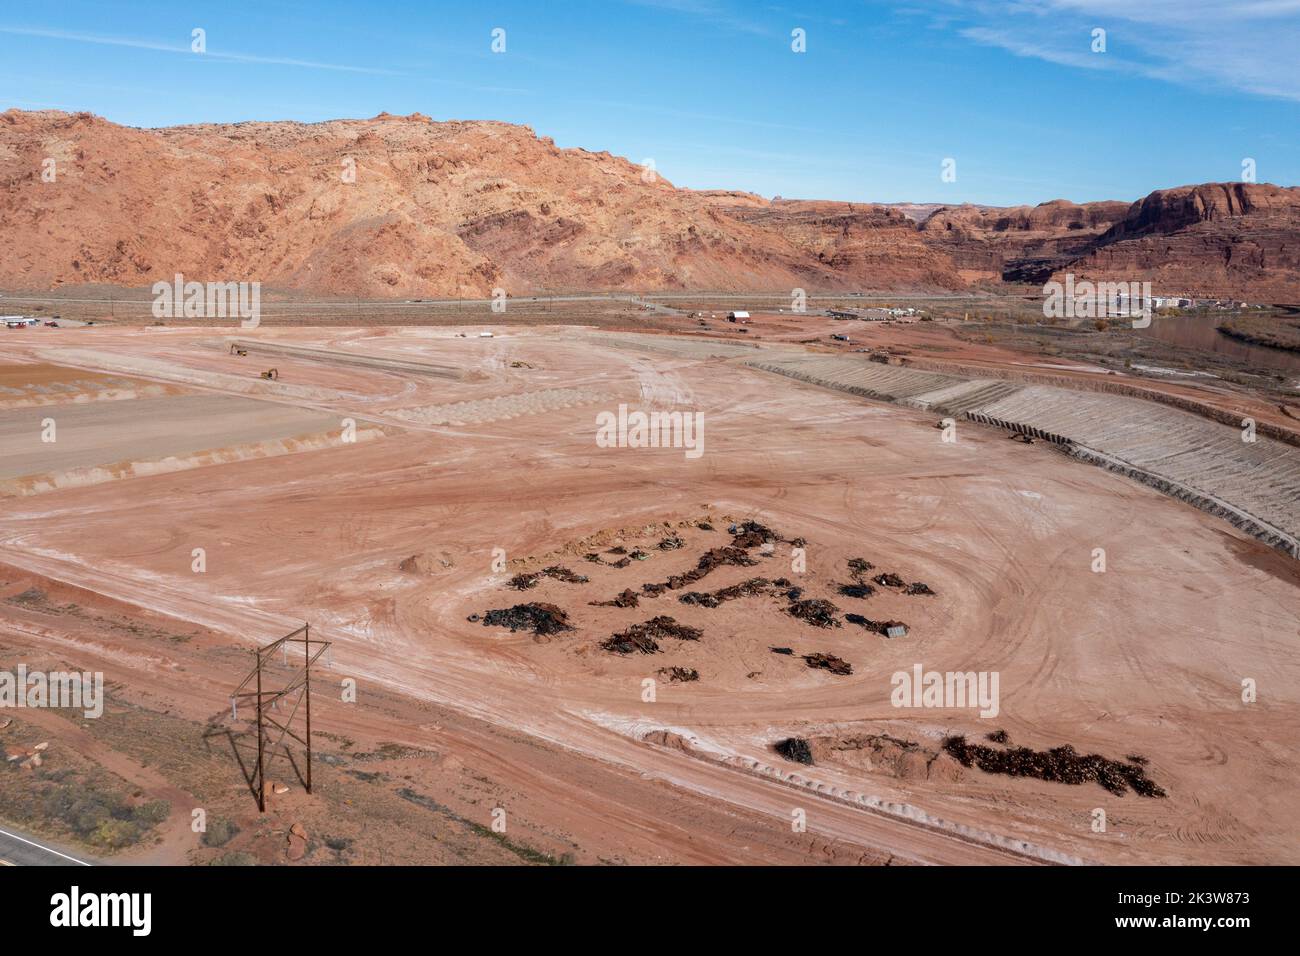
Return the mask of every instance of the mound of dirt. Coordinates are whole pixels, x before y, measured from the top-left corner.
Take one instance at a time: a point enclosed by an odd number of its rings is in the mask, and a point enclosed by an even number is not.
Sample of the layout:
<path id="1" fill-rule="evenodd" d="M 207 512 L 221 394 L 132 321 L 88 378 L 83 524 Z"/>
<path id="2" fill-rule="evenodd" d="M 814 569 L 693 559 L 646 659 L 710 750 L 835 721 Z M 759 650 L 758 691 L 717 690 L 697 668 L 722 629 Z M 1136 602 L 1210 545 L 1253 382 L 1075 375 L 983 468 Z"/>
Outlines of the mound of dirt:
<path id="1" fill-rule="evenodd" d="M 862 734 L 864 735 L 823 736 L 812 738 L 810 744 L 813 753 L 819 763 L 835 763 L 874 773 L 881 773 L 901 779 L 918 780 L 958 780 L 962 774 L 962 767 L 947 753 L 927 748 L 918 743 L 884 734 Z"/>
<path id="2" fill-rule="evenodd" d="M 677 733 L 665 730 L 647 732 L 642 738 L 643 741 L 681 751 L 690 751 L 694 748 L 686 739 Z"/>
<path id="3" fill-rule="evenodd" d="M 436 555 L 426 552 L 415 554 L 403 559 L 398 566 L 399 571 L 410 574 L 431 575 L 455 566 L 450 552 L 443 551 Z"/>

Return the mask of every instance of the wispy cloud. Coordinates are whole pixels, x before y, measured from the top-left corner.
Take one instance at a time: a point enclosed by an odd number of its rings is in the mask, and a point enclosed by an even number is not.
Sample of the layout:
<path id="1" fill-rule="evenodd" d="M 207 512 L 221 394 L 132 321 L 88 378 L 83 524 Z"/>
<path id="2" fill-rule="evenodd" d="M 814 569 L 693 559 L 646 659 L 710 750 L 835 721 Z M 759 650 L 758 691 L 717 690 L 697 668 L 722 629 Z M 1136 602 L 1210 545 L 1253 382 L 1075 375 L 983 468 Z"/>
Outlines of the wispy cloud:
<path id="1" fill-rule="evenodd" d="M 980 44 L 1074 68 L 1118 70 L 1197 88 L 1214 88 L 1300 101 L 1300 0 L 1248 0 L 1233 3 L 1211 0 L 1017 0 L 996 3 L 989 0 L 937 0 L 924 9 L 942 29 L 954 29 L 962 36 Z M 1092 30 L 1106 29 L 1106 53 L 1091 52 Z"/>
<path id="2" fill-rule="evenodd" d="M 188 45 L 171 44 L 145 39 L 80 33 L 51 29 L 0 26 L 0 33 L 109 46 L 133 48 L 154 51 L 199 56 L 220 61 L 297 67 L 302 68 L 343 72 L 393 76 L 410 75 L 392 70 L 283 57 L 249 54 L 231 51 L 211 50 L 202 54 L 193 53 Z"/>
<path id="3" fill-rule="evenodd" d="M 676 14 L 690 16 L 724 28 L 740 32 L 763 36 L 772 36 L 775 32 L 764 24 L 725 5 L 707 0 L 625 0 L 629 5 L 650 8 Z"/>

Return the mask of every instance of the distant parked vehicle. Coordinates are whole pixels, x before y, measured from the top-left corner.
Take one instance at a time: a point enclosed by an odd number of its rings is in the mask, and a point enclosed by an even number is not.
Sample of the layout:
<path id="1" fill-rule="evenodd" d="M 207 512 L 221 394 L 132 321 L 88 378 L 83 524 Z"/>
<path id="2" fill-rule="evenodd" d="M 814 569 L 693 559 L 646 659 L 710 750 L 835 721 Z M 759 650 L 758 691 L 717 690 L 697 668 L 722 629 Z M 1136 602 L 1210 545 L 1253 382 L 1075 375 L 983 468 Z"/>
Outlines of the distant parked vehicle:
<path id="1" fill-rule="evenodd" d="M 850 340 L 849 336 L 842 334 L 832 334 L 831 338 L 838 341 L 849 342 Z"/>
<path id="2" fill-rule="evenodd" d="M 56 321 L 50 320 L 43 323 L 47 327 L 58 328 L 60 324 Z"/>

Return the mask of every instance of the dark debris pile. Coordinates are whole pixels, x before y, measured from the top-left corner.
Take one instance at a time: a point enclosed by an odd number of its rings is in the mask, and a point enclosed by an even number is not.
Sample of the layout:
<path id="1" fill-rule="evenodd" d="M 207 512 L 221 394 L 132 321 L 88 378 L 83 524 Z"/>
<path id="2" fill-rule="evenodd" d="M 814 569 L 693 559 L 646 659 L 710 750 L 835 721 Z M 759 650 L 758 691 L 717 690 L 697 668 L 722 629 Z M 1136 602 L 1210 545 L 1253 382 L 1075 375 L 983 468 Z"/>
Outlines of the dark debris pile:
<path id="1" fill-rule="evenodd" d="M 637 652 L 649 654 L 659 651 L 659 640 L 670 638 L 695 641 L 701 639 L 702 633 L 700 629 L 677 623 L 671 616 L 657 616 L 649 621 L 639 624 L 635 624 L 603 641 L 601 647 L 606 650 L 622 654 Z"/>
<path id="2" fill-rule="evenodd" d="M 507 609 L 488 610 L 482 618 L 482 623 L 486 626 L 507 627 L 513 632 L 520 630 L 530 630 L 539 635 L 546 635 L 573 630 L 566 612 L 553 604 L 539 603 L 519 604 Z M 468 618 L 472 621 L 479 619 L 477 614 Z"/>
<path id="3" fill-rule="evenodd" d="M 875 588 L 868 584 L 862 583 L 857 584 L 843 584 L 838 587 L 838 593 L 843 596 L 861 599 L 866 599 L 875 593 Z"/>
<path id="4" fill-rule="evenodd" d="M 1139 763 L 1114 761 L 1097 754 L 1080 755 L 1068 744 L 1045 751 L 1036 751 L 1026 747 L 999 749 L 968 742 L 963 735 L 945 738 L 943 744 L 944 750 L 966 767 L 974 766 L 986 772 L 1077 785 L 1090 781 L 1095 782 L 1111 793 L 1122 795 L 1131 787 L 1139 795 L 1147 797 L 1166 797 L 1166 792 L 1147 777 L 1144 766 Z"/>
<path id="5" fill-rule="evenodd" d="M 841 627 L 841 623 L 834 615 L 839 611 L 838 607 L 829 601 L 824 599 L 793 600 L 786 610 L 789 614 L 814 626 L 822 628 Z"/>
<path id="6" fill-rule="evenodd" d="M 560 565 L 555 565 L 544 568 L 541 572 L 544 576 L 567 583 L 578 584 L 587 583 L 590 579 L 584 575 L 578 574 Z"/>
<path id="7" fill-rule="evenodd" d="M 899 627 L 907 628 L 905 624 L 899 621 L 876 621 L 853 613 L 846 615 L 846 619 L 851 623 L 883 636 L 889 636 L 888 632 L 890 628 Z"/>
<path id="8" fill-rule="evenodd" d="M 577 574 L 565 567 L 558 565 L 552 565 L 537 572 L 516 574 L 509 582 L 509 586 L 517 590 L 526 590 L 535 587 L 543 576 L 571 584 L 583 584 L 589 581 L 588 577 Z"/>
<path id="9" fill-rule="evenodd" d="M 807 765 L 813 765 L 813 759 L 811 749 L 807 740 L 802 738 L 792 737 L 776 742 L 773 746 L 775 751 L 785 759 Z"/>
<path id="10" fill-rule="evenodd" d="M 699 674 L 697 669 L 678 666 L 672 666 L 672 667 L 660 668 L 658 672 L 660 675 L 670 682 L 691 682 L 699 680 Z"/>
<path id="11" fill-rule="evenodd" d="M 699 558 L 696 568 L 682 574 L 670 576 L 664 584 L 644 584 L 641 591 L 650 596 L 657 596 L 668 590 L 679 590 L 700 580 L 720 566 L 752 566 L 758 563 L 743 549 L 733 545 L 709 550 Z"/>
<path id="12" fill-rule="evenodd" d="M 721 604 L 741 597 L 759 594 L 770 594 L 775 583 L 763 577 L 756 577 L 737 584 L 710 592 L 687 592 L 679 597 L 680 603 L 715 608 Z"/>
<path id="13" fill-rule="evenodd" d="M 729 531 L 733 536 L 732 546 L 748 549 L 781 540 L 780 534 L 756 521 L 748 520 L 741 523 L 730 526 Z"/>
<path id="14" fill-rule="evenodd" d="M 852 674 L 852 667 L 850 663 L 836 656 L 820 652 L 803 655 L 803 659 L 808 667 L 812 669 L 825 669 L 836 675 L 847 676 Z"/>
<path id="15" fill-rule="evenodd" d="M 595 601 L 589 602 L 589 606 L 615 607 L 622 608 L 636 608 L 639 604 L 639 597 L 636 592 L 629 588 L 623 591 L 613 599 L 606 601 Z"/>
<path id="16" fill-rule="evenodd" d="M 848 569 L 855 575 L 860 577 L 871 571 L 875 567 L 872 563 L 860 557 L 855 557 L 848 560 Z"/>

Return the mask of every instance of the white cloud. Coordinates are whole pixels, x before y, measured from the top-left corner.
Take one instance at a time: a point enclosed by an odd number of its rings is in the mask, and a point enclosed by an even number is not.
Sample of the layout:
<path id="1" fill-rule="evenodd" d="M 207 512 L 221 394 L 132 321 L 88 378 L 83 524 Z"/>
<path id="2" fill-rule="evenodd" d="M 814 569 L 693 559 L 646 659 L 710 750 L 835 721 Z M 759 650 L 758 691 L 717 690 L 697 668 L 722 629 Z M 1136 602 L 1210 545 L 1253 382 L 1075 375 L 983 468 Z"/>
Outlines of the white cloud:
<path id="1" fill-rule="evenodd" d="M 928 10 L 968 39 L 1014 53 L 1072 67 L 1122 70 L 1187 86 L 1224 89 L 1300 101 L 1300 0 L 1245 0 L 1231 4 L 1216 0 L 1012 0 L 940 0 Z M 1091 53 L 1091 32 L 1099 26 L 1107 31 L 1107 53 Z"/>
<path id="2" fill-rule="evenodd" d="M 102 45 L 125 47 L 155 51 L 201 56 L 192 52 L 189 45 L 170 44 L 144 39 L 78 33 L 62 30 L 0 26 L 0 33 Z M 396 71 L 281 57 L 265 56 L 218 50 L 209 51 L 200 55 L 209 59 L 233 62 L 289 66 L 334 71 L 387 75 L 405 75 Z"/>

